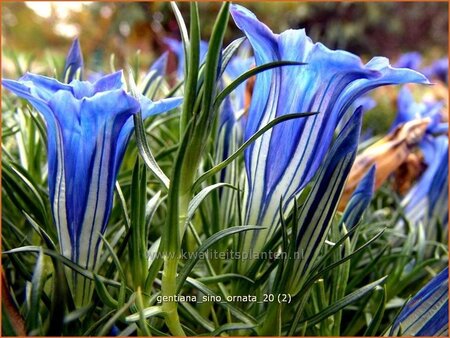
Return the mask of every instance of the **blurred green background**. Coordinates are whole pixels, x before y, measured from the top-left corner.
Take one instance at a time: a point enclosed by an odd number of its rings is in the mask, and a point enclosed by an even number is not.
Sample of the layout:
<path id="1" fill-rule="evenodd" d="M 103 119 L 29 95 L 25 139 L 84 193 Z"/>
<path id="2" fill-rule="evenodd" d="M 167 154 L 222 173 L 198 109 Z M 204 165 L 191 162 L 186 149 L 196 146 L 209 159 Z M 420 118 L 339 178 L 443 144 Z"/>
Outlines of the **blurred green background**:
<path id="1" fill-rule="evenodd" d="M 101 70 L 103 64 L 108 63 L 110 54 L 115 53 L 117 65 L 121 67 L 125 59 L 133 56 L 137 50 L 141 51 L 141 61 L 143 66 L 148 66 L 154 58 L 167 48 L 162 41 L 165 36 L 179 38 L 177 25 L 168 2 L 109 3 L 105 2 L 90 3 L 86 2 L 9 2 L 2 4 L 2 52 L 7 55 L 13 51 L 20 52 L 23 59 L 34 57 L 42 61 L 42 56 L 48 57 L 50 52 L 63 60 L 73 36 L 79 36 L 85 57 L 86 66 L 93 70 Z M 277 33 L 290 28 L 306 28 L 308 35 L 315 41 L 320 41 L 331 48 L 345 49 L 367 57 L 382 54 L 396 60 L 399 54 L 409 51 L 419 51 L 429 60 L 445 56 L 448 49 L 448 4 L 443 2 L 341 3 L 311 2 L 307 3 L 289 2 L 280 3 L 262 2 L 255 2 L 244 4 L 253 11 Z M 207 40 L 211 31 L 213 22 L 220 4 L 204 2 L 200 4 L 202 24 L 202 38 Z M 241 35 L 231 19 L 226 41 Z M 188 3 L 179 4 L 187 23 L 189 19 Z M 8 73 L 13 68 L 7 58 L 3 61 L 3 72 Z"/>

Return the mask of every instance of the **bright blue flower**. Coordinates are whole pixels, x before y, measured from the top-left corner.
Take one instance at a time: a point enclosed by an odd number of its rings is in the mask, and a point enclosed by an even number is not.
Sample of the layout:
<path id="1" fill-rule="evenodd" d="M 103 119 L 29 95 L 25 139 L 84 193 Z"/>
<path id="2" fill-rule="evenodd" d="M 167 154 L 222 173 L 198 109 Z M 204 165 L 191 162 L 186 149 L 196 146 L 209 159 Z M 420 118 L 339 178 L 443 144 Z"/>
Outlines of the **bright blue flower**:
<path id="1" fill-rule="evenodd" d="M 425 135 L 419 145 L 419 147 L 424 156 L 424 161 L 427 167 L 425 171 L 414 186 L 410 190 L 406 195 L 402 201 L 402 206 L 405 208 L 406 216 L 412 224 L 424 223 L 429 237 L 436 231 L 430 221 L 438 220 L 444 228 L 448 221 L 448 194 L 446 181 L 448 181 L 448 139 L 447 135 L 448 129 L 448 123 L 442 121 L 442 116 L 443 102 L 415 102 L 412 93 L 407 87 L 403 87 L 399 93 L 398 98 L 398 110 L 397 115 L 392 125 L 391 130 L 395 129 L 399 125 L 417 119 L 429 118 L 429 123 Z M 439 136 L 434 135 L 446 134 Z"/>
<path id="2" fill-rule="evenodd" d="M 395 67 L 402 68 L 407 68 L 415 70 L 420 70 L 420 68 L 422 61 L 422 55 L 418 52 L 407 52 L 409 53 L 402 54 L 395 64 Z"/>
<path id="3" fill-rule="evenodd" d="M 308 63 L 303 66 L 280 67 L 257 75 L 251 104 L 249 110 L 244 139 L 248 138 L 275 117 L 290 113 L 311 112 L 320 112 L 314 116 L 284 122 L 266 133 L 248 148 L 244 155 L 248 184 L 245 199 L 245 224 L 258 224 L 269 226 L 272 233 L 278 223 L 278 206 L 281 198 L 285 202 L 285 208 L 293 196 L 310 182 L 320 165 L 332 141 L 336 126 L 355 100 L 368 91 L 379 86 L 411 82 L 418 83 L 429 83 L 424 76 L 412 70 L 391 68 L 386 58 L 376 57 L 364 66 L 359 57 L 345 51 L 333 51 L 318 43 L 313 43 L 303 30 L 289 30 L 276 35 L 265 25 L 258 20 L 253 13 L 238 5 L 232 5 L 231 14 L 236 24 L 246 35 L 253 49 L 257 66 L 279 60 L 288 60 Z M 260 249 L 265 238 L 260 238 L 254 250 Z M 257 236 L 262 237 L 263 231 L 259 231 Z"/>
<path id="4" fill-rule="evenodd" d="M 69 50 L 66 60 L 63 74 L 64 74 L 67 83 L 71 82 L 72 80 L 76 78 L 78 72 L 79 73 L 78 80 L 82 80 L 83 74 L 83 59 L 80 44 L 78 38 L 75 38 Z"/>
<path id="5" fill-rule="evenodd" d="M 448 266 L 436 276 L 417 293 L 407 304 L 403 309 L 395 321 L 390 332 L 391 336 L 396 335 L 401 329 L 401 334 L 405 336 L 448 336 Z"/>
<path id="6" fill-rule="evenodd" d="M 171 51 L 176 55 L 178 63 L 177 74 L 178 78 L 181 79 L 184 77 L 185 58 L 183 45 L 181 41 L 174 39 L 166 37 L 164 41 Z M 199 57 L 200 64 L 204 62 L 206 57 L 206 54 L 208 50 L 208 43 L 204 41 L 200 41 L 200 59 Z"/>
<path id="7" fill-rule="evenodd" d="M 391 131 L 401 124 L 417 119 L 425 118 L 429 118 L 430 122 L 427 128 L 427 133 L 446 133 L 448 129 L 448 123 L 442 121 L 443 116 L 442 111 L 444 105 L 443 102 L 416 102 L 411 92 L 408 87 L 404 86 L 399 92 L 397 102 L 398 111 L 396 117 L 391 126 Z"/>
<path id="8" fill-rule="evenodd" d="M 400 56 L 394 67 L 403 68 L 409 68 L 414 70 L 421 71 L 431 80 L 436 79 L 448 84 L 448 59 L 447 57 L 439 59 L 433 62 L 430 66 L 426 67 L 422 66 L 422 55 L 417 52 L 409 52 Z"/>
<path id="9" fill-rule="evenodd" d="M 122 71 L 103 77 L 94 83 L 74 80 L 69 84 L 63 84 L 52 78 L 28 73 L 17 81 L 11 80 L 2 80 L 3 86 L 22 98 L 26 99 L 36 110 L 40 112 L 46 121 L 48 138 L 48 174 L 49 194 L 54 221 L 57 227 L 61 253 L 88 270 L 95 269 L 100 241 L 100 234 L 105 232 L 112 206 L 115 181 L 129 139 L 134 125 L 132 116 L 141 109 L 144 117 L 164 112 L 177 107 L 180 103 L 180 99 L 170 99 L 154 102 L 142 96 L 139 101 L 125 92 Z"/>
<path id="10" fill-rule="evenodd" d="M 446 231 L 448 224 L 448 189 L 449 183 L 448 170 L 449 166 L 448 149 L 448 138 L 447 141 L 447 151 L 441 155 L 440 161 L 437 167 L 436 173 L 430 185 L 432 187 L 436 187 L 435 189 L 431 188 L 428 194 L 429 203 L 428 212 L 428 217 L 431 221 L 428 227 L 441 226 L 444 232 Z M 441 137 L 445 139 L 445 136 Z"/>
<path id="11" fill-rule="evenodd" d="M 423 70 L 425 75 L 426 74 L 430 79 L 438 79 L 443 82 L 447 84 L 448 84 L 448 65 L 449 61 L 447 57 L 434 61 L 432 65 Z"/>
<path id="12" fill-rule="evenodd" d="M 426 135 L 420 145 L 424 156 L 424 160 L 427 168 L 418 181 L 409 191 L 402 201 L 402 205 L 405 209 L 406 215 L 410 222 L 414 224 L 421 222 L 427 224 L 427 229 L 432 226 L 428 224 L 430 216 L 438 217 L 441 223 L 441 226 L 445 226 L 448 220 L 448 192 L 447 188 L 448 176 L 448 137 L 444 135 L 437 137 Z M 435 208 L 439 206 L 439 211 Z M 434 229 L 429 229 L 429 231 L 434 231 Z"/>

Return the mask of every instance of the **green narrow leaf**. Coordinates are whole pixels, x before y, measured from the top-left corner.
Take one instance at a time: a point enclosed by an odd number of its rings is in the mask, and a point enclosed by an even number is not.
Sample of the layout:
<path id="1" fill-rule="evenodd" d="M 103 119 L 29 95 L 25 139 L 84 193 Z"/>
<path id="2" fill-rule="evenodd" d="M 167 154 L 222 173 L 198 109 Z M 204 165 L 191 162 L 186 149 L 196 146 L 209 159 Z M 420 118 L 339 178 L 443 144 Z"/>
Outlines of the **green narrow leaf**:
<path id="1" fill-rule="evenodd" d="M 356 255 L 368 248 L 370 245 L 383 235 L 384 231 L 383 229 L 381 232 L 380 232 L 356 250 L 354 251 L 350 254 L 344 257 L 338 261 L 331 264 L 325 267 L 309 279 L 305 284 L 304 288 L 306 288 L 312 284 L 316 280 L 326 272 L 331 270 L 337 267 L 346 262 L 352 258 Z"/>
<path id="2" fill-rule="evenodd" d="M 246 37 L 242 37 L 235 40 L 234 40 L 223 50 L 222 55 L 221 69 L 219 77 L 220 76 L 222 76 L 225 71 L 227 66 L 231 60 L 233 55 L 239 48 L 246 39 Z"/>
<path id="3" fill-rule="evenodd" d="M 103 282 L 99 279 L 97 274 L 94 273 L 94 280 L 95 288 L 99 297 L 104 304 L 112 308 L 117 308 L 118 304 L 118 302 L 111 296 Z"/>
<path id="4" fill-rule="evenodd" d="M 232 305 L 232 303 L 225 301 L 218 303 L 218 305 L 229 311 L 233 316 L 247 324 L 254 325 L 256 326 L 256 320 L 250 315 Z M 203 294 L 208 295 L 213 297 L 217 297 L 217 294 L 207 287 L 202 283 L 195 279 L 188 277 L 186 280 L 188 283 L 203 293 Z"/>
<path id="5" fill-rule="evenodd" d="M 186 25 L 183 18 L 181 13 L 178 7 L 174 1 L 171 1 L 170 4 L 175 16 L 181 36 L 181 39 L 183 44 L 185 57 L 185 72 L 187 72 L 189 59 L 190 42 Z"/>
<path id="6" fill-rule="evenodd" d="M 38 225 L 36 221 L 28 214 L 24 211 L 23 210 L 24 215 L 28 222 L 32 225 L 33 229 L 37 232 L 44 241 L 49 249 L 56 250 L 56 245 L 52 239 L 40 225 Z"/>
<path id="7" fill-rule="evenodd" d="M 125 221 L 125 223 L 127 230 L 130 229 L 130 221 L 128 213 L 128 211 L 125 198 L 123 194 L 123 192 L 118 181 L 116 181 L 115 186 L 117 194 L 119 198 L 120 204 L 123 212 L 123 216 Z"/>
<path id="8" fill-rule="evenodd" d="M 253 76 L 265 71 L 275 68 L 286 66 L 299 66 L 306 65 L 306 63 L 299 62 L 293 61 L 273 61 L 275 62 L 270 62 L 253 68 L 242 74 L 218 94 L 214 102 L 214 107 L 218 108 L 226 97 L 241 84 Z"/>
<path id="9" fill-rule="evenodd" d="M 196 195 L 194 197 L 189 204 L 187 218 L 186 216 L 185 227 L 187 226 L 187 225 L 191 220 L 194 215 L 195 212 L 205 198 L 212 192 L 216 189 L 220 188 L 221 187 L 229 187 L 229 188 L 237 190 L 235 187 L 227 183 L 219 183 L 209 186 L 208 186 L 203 189 Z"/>
<path id="10" fill-rule="evenodd" d="M 181 305 L 180 310 L 185 313 L 184 314 L 184 318 L 190 322 L 194 322 L 196 324 L 202 326 L 206 331 L 210 332 L 214 331 L 214 324 L 210 321 L 202 316 L 196 308 L 187 302 L 180 302 L 179 304 Z"/>
<path id="11" fill-rule="evenodd" d="M 148 202 L 146 205 L 145 210 L 146 230 L 146 237 L 149 232 L 150 227 L 153 217 L 156 212 L 156 211 L 161 204 L 164 199 L 165 198 L 161 198 L 161 191 L 158 191 Z"/>
<path id="12" fill-rule="evenodd" d="M 213 336 L 220 336 L 222 333 L 231 331 L 248 330 L 252 330 L 254 334 L 255 332 L 255 325 L 242 323 L 228 323 L 219 327 L 208 335 Z"/>
<path id="13" fill-rule="evenodd" d="M 379 328 L 382 321 L 386 306 L 386 290 L 385 286 L 381 287 L 376 287 L 374 292 L 375 294 L 374 296 L 378 304 L 378 306 L 374 316 L 373 317 L 371 322 L 364 334 L 364 336 L 377 336 L 377 333 Z"/>
<path id="14" fill-rule="evenodd" d="M 230 279 L 242 279 L 252 284 L 254 283 L 254 281 L 246 276 L 240 274 L 234 273 L 225 273 L 220 275 L 212 276 L 198 278 L 196 279 L 205 284 L 215 284 L 220 283 L 224 281 L 226 281 Z"/>
<path id="15" fill-rule="evenodd" d="M 229 16 L 229 10 L 230 2 L 224 2 L 216 19 L 210 38 L 208 52 L 206 57 L 205 68 L 204 93 L 202 104 L 202 112 L 203 116 L 202 120 L 205 122 L 200 122 L 199 128 L 206 128 L 208 122 L 212 121 L 212 117 L 209 115 L 213 113 L 211 109 L 216 92 L 216 84 L 219 67 L 219 61 L 221 54 L 224 35 L 226 30 Z"/>
<path id="16" fill-rule="evenodd" d="M 129 315 L 124 320 L 128 323 L 139 322 L 137 321 L 141 320 L 141 316 L 146 319 L 150 318 L 154 316 L 163 314 L 162 308 L 159 306 L 152 306 L 141 310 L 140 312 Z"/>
<path id="17" fill-rule="evenodd" d="M 201 254 L 205 252 L 209 247 L 218 241 L 230 235 L 237 233 L 253 230 L 257 231 L 266 228 L 259 226 L 237 226 L 225 229 L 218 232 L 214 234 L 204 241 L 197 250 L 193 254 L 186 263 L 182 270 L 180 272 L 177 279 L 177 287 L 178 293 L 182 287 L 184 282 L 193 268 L 200 258 Z"/>
<path id="18" fill-rule="evenodd" d="M 49 144 L 48 143 L 47 138 L 47 133 L 45 125 L 45 123 L 40 115 L 38 114 L 35 115 L 31 109 L 28 109 L 29 115 L 38 129 L 40 137 L 41 137 L 43 141 L 41 142 L 45 145 Z"/>
<path id="19" fill-rule="evenodd" d="M 130 266 L 130 272 L 133 280 L 133 284 L 135 289 L 139 286 L 142 287 L 146 277 L 147 269 L 147 235 L 145 219 L 146 195 L 147 180 L 146 179 L 146 167 L 142 165 L 137 158 L 132 175 L 131 194 L 131 215 L 130 219 L 131 223 L 131 236 L 129 244 Z"/>
<path id="20" fill-rule="evenodd" d="M 28 315 L 26 321 L 27 327 L 27 331 L 32 335 L 40 335 L 42 329 L 40 317 L 40 302 L 43 290 L 44 281 L 45 277 L 44 266 L 44 255 L 42 249 L 38 253 L 38 255 L 31 283 L 31 287 L 30 306 Z"/>
<path id="21" fill-rule="evenodd" d="M 10 193 L 12 194 L 20 199 L 23 210 L 28 210 L 28 214 L 33 214 L 39 218 L 39 223 L 43 225 L 48 218 L 46 205 L 42 196 L 39 192 L 37 187 L 32 178 L 24 168 L 13 162 L 2 161 L 2 179 L 7 180 L 7 183 L 11 185 L 12 189 L 15 189 Z"/>
<path id="22" fill-rule="evenodd" d="M 381 284 L 386 280 L 387 276 L 382 278 L 363 287 L 359 289 L 339 300 L 325 309 L 319 313 L 309 318 L 304 319 L 299 322 L 301 324 L 307 322 L 309 327 L 316 324 L 327 318 L 340 310 L 362 298 L 364 296 L 371 292 L 377 286 Z"/>
<path id="23" fill-rule="evenodd" d="M 101 337 L 103 336 L 107 336 L 115 322 L 122 316 L 134 302 L 135 300 L 135 294 L 133 294 L 130 298 L 128 302 L 111 317 L 99 332 L 97 336 Z M 86 332 L 83 336 L 91 336 L 93 330 L 90 330 L 90 332 Z M 108 315 L 103 318 L 107 318 L 111 315 Z"/>
<path id="24" fill-rule="evenodd" d="M 136 297 L 136 304 L 138 308 L 139 320 L 139 328 L 143 331 L 144 335 L 148 337 L 152 335 L 151 334 L 149 330 L 148 325 L 146 321 L 146 318 L 143 311 L 144 309 L 143 300 L 140 287 L 137 288 Z"/>
<path id="25" fill-rule="evenodd" d="M 135 129 L 134 130 L 136 138 L 136 143 L 140 154 L 146 165 L 149 169 L 163 185 L 167 190 L 169 187 L 169 179 L 162 170 L 159 166 L 155 159 L 147 142 L 145 132 L 141 111 L 138 111 L 133 117 L 134 125 Z M 135 98 L 139 99 L 139 95 L 137 91 L 136 84 L 132 75 L 132 73 L 129 69 L 128 74 L 128 81 L 131 93 Z"/>
<path id="26" fill-rule="evenodd" d="M 386 244 L 377 254 L 370 262 L 370 263 L 365 266 L 364 269 L 355 276 L 352 277 L 347 286 L 350 290 L 357 286 L 365 277 L 366 277 L 373 272 L 378 263 L 384 255 L 387 250 L 390 246 L 389 244 Z"/>
<path id="27" fill-rule="evenodd" d="M 3 254 L 11 255 L 19 253 L 39 253 L 41 249 L 44 254 L 55 258 L 71 269 L 85 277 L 91 280 L 95 279 L 94 278 L 93 273 L 90 271 L 83 268 L 79 265 L 73 262 L 69 259 L 63 256 L 57 252 L 37 246 L 26 246 L 22 247 L 16 248 L 6 251 L 4 251 Z M 118 287 L 121 284 L 117 282 L 100 276 L 98 277 L 105 283 L 109 285 Z"/>
<path id="28" fill-rule="evenodd" d="M 183 133 L 190 118 L 194 113 L 195 115 L 194 106 L 195 100 L 197 96 L 197 82 L 199 69 L 200 55 L 200 24 L 199 19 L 198 6 L 196 2 L 192 2 L 190 5 L 190 43 L 187 51 L 184 52 L 188 53 L 185 59 L 189 61 L 185 63 L 186 74 L 185 79 L 183 107 L 180 122 L 180 133 Z"/>

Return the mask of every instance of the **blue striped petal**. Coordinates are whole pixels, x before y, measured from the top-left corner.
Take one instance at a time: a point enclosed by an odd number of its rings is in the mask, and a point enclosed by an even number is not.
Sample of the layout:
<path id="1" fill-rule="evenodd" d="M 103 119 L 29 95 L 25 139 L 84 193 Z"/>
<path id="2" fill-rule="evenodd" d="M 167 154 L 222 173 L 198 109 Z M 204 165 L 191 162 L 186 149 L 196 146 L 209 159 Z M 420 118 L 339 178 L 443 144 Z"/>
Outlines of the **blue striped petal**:
<path id="1" fill-rule="evenodd" d="M 352 195 L 345 209 L 342 219 L 342 223 L 344 223 L 347 229 L 353 228 L 360 220 L 364 211 L 369 205 L 372 198 L 374 192 L 375 178 L 376 166 L 372 166 L 359 183 Z"/>
<path id="2" fill-rule="evenodd" d="M 77 72 L 79 72 L 79 80 L 82 80 L 83 66 L 84 66 L 82 54 L 80 44 L 78 38 L 75 38 L 69 50 L 66 60 L 63 74 L 68 83 L 72 81 L 76 76 Z"/>
<path id="3" fill-rule="evenodd" d="M 400 329 L 403 336 L 444 336 L 448 335 L 448 266 L 436 276 L 417 293 L 406 305 L 395 321 L 390 332 L 390 336 L 395 335 Z"/>
<path id="4" fill-rule="evenodd" d="M 360 107 L 342 129 L 320 168 L 310 191 L 298 218 L 297 251 L 299 252 L 301 259 L 295 260 L 293 270 L 290 288 L 290 292 L 297 293 L 301 288 L 303 282 L 307 279 L 309 270 L 313 265 L 320 252 L 323 244 L 328 233 L 342 192 L 348 175 L 355 159 L 362 122 L 362 110 Z"/>
<path id="5" fill-rule="evenodd" d="M 245 198 L 246 205 L 245 224 L 259 224 L 271 227 L 278 225 L 278 205 L 281 198 L 287 206 L 294 195 L 306 185 L 314 176 L 331 144 L 336 127 L 356 99 L 373 88 L 385 85 L 411 82 L 420 83 L 429 83 L 424 76 L 412 70 L 392 68 L 386 58 L 376 57 L 364 65 L 357 56 L 342 50 L 333 51 L 318 43 L 313 43 L 303 30 L 289 30 L 276 35 L 243 6 L 231 5 L 231 14 L 236 24 L 246 35 L 253 48 L 257 66 L 270 62 L 281 60 L 304 62 L 308 65 L 277 68 L 257 75 L 244 136 L 246 140 L 258 130 L 276 117 L 290 113 L 309 112 L 320 112 L 314 116 L 284 122 L 263 135 L 247 149 L 244 156 L 246 168 L 248 187 Z"/>

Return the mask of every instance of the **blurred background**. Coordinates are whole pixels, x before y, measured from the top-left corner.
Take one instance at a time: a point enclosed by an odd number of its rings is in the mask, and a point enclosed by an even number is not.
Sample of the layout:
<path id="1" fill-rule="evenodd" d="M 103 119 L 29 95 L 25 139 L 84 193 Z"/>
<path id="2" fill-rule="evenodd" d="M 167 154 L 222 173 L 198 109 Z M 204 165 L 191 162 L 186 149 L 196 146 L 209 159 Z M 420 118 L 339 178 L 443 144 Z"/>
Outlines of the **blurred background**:
<path id="1" fill-rule="evenodd" d="M 100 71 L 101 65 L 109 62 L 109 57 L 113 53 L 119 66 L 127 58 L 140 51 L 142 65 L 149 65 L 154 58 L 167 48 L 163 41 L 164 37 L 179 38 L 177 25 L 168 2 L 109 3 L 105 2 L 14 2 L 2 3 L 2 53 L 7 55 L 13 51 L 20 51 L 22 58 L 35 58 L 41 60 L 43 56 L 48 57 L 50 49 L 55 62 L 63 59 L 73 37 L 79 36 L 85 57 L 86 66 L 95 71 Z M 331 48 L 345 49 L 368 58 L 380 54 L 396 59 L 402 52 L 417 51 L 424 55 L 425 61 L 446 56 L 448 48 L 448 4 L 443 2 L 343 3 L 330 3 L 312 2 L 306 3 L 288 2 L 280 3 L 259 2 L 244 4 L 256 13 L 260 20 L 266 23 L 277 33 L 290 28 L 306 28 L 308 35 L 315 41 L 320 41 Z M 204 2 L 200 4 L 202 24 L 202 39 L 207 40 L 211 31 L 213 22 L 220 4 Z M 230 19 L 226 40 L 230 40 L 242 35 Z M 180 8 L 187 22 L 189 16 L 188 3 L 179 3 Z M 10 65 L 7 59 L 3 61 L 3 71 L 8 71 Z"/>
<path id="2" fill-rule="evenodd" d="M 111 72 L 111 63 L 117 69 L 124 68 L 124 64 L 130 64 L 144 73 L 156 58 L 169 48 L 164 42 L 167 37 L 179 40 L 178 26 L 168 2 L 48 2 L 33 1 L 29 2 L 2 2 L 2 77 L 17 78 L 27 71 L 53 76 L 63 69 L 66 55 L 74 37 L 79 37 L 84 57 L 85 69 L 92 75 Z M 276 33 L 292 28 L 304 28 L 313 41 L 320 41 L 330 48 L 347 50 L 360 56 L 366 61 L 376 55 L 388 56 L 392 64 L 423 71 L 432 66 L 436 61 L 447 57 L 448 45 L 448 2 L 370 2 L 346 3 L 332 2 L 283 2 L 279 3 L 265 2 L 244 3 L 252 11 Z M 364 129 L 370 129 L 370 134 L 385 134 L 393 120 L 397 107 L 396 88 L 383 88 L 373 92 L 378 105 L 365 114 Z M 200 11 L 202 39 L 208 41 L 220 3 L 200 2 Z M 230 17 L 225 44 L 242 35 Z M 432 96 L 448 102 L 447 87 L 434 86 Z M 177 66 L 175 53 L 170 53 L 167 72 L 174 75 Z M 183 2 L 178 4 L 187 24 L 189 24 L 189 3 Z M 424 95 L 429 95 L 430 90 L 426 90 Z M 424 91 L 422 86 L 421 97 Z"/>

